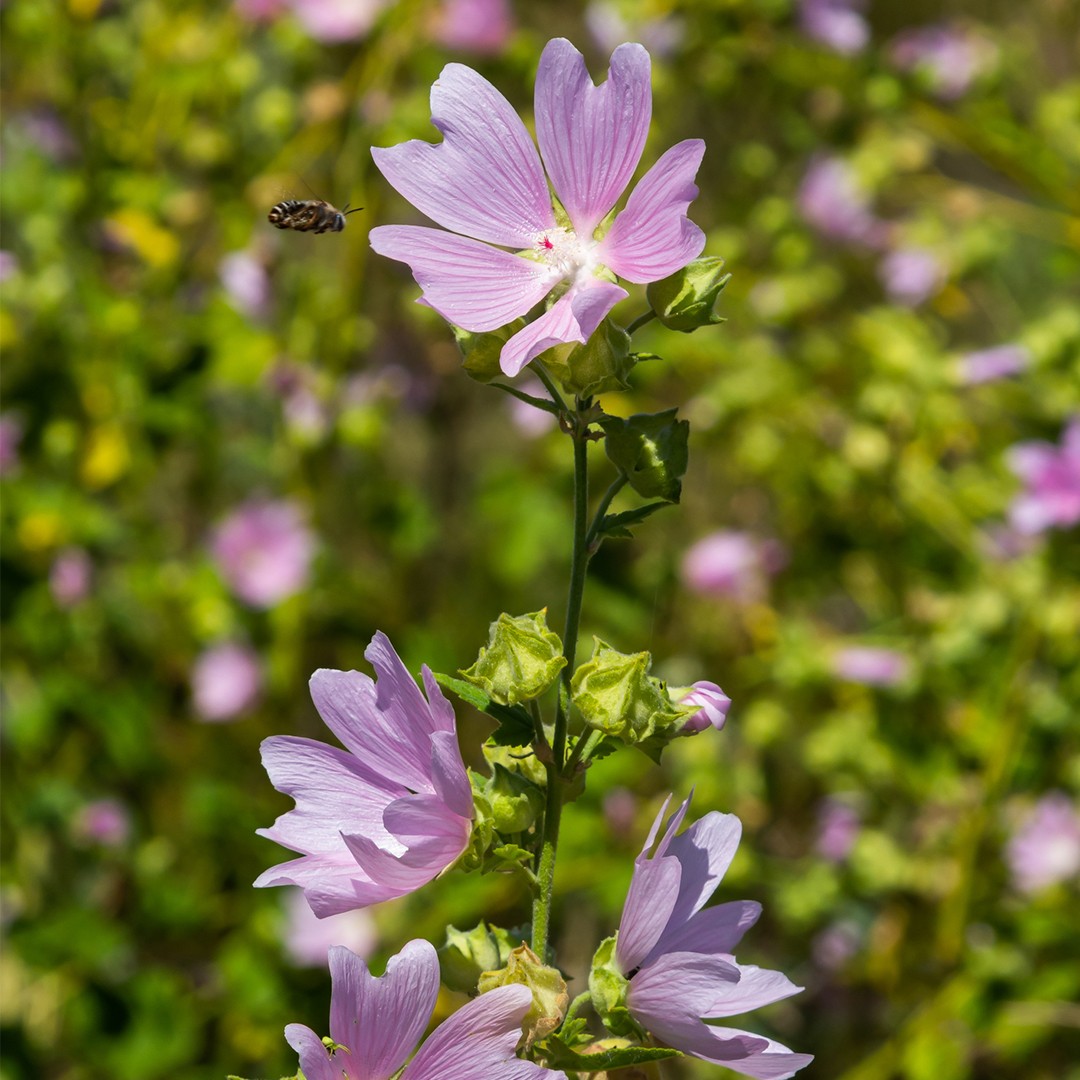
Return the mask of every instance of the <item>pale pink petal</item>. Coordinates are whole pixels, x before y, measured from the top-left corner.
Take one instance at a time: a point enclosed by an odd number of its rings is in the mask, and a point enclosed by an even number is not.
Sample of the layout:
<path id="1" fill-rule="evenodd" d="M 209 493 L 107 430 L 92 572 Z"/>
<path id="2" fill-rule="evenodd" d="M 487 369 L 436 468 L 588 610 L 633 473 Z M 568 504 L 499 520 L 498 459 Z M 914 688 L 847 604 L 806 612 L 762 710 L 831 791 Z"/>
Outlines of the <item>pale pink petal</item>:
<path id="1" fill-rule="evenodd" d="M 813 1061 L 813 1055 L 795 1053 L 782 1044 L 750 1032 L 698 1023 L 693 1029 L 689 1025 L 678 1032 L 679 1048 L 706 1060 L 721 1064 L 734 1071 L 762 1080 L 785 1080 Z"/>
<path id="2" fill-rule="evenodd" d="M 293 885 L 303 889 L 304 896 L 315 915 L 322 918 L 373 905 L 402 895 L 402 890 L 393 886 L 368 880 L 343 841 L 341 856 L 325 855 L 305 856 L 271 868 L 258 877 L 253 884 L 257 887 Z"/>
<path id="3" fill-rule="evenodd" d="M 626 1003 L 632 1013 L 647 1029 L 659 1034 L 666 1023 L 708 1015 L 707 1009 L 719 996 L 720 988 L 731 989 L 739 983 L 739 970 L 730 958 L 692 953 L 667 953 L 645 966 L 632 977 Z"/>
<path id="4" fill-rule="evenodd" d="M 656 944 L 664 930 L 678 895 L 681 868 L 677 858 L 657 858 L 639 862 L 635 867 L 620 920 L 616 952 L 616 961 L 621 972 L 627 973 L 638 967 Z"/>
<path id="5" fill-rule="evenodd" d="M 528 362 L 553 346 L 569 342 L 585 342 L 616 303 L 628 295 L 625 290 L 609 282 L 593 279 L 584 285 L 574 287 L 541 316 L 509 339 L 500 354 L 500 366 L 507 376 L 516 376 Z"/>
<path id="6" fill-rule="evenodd" d="M 803 988 L 795 985 L 782 972 L 744 965 L 738 965 L 739 979 L 737 983 L 718 982 L 713 987 L 707 1004 L 702 1007 L 700 1015 L 711 1018 L 731 1016 L 751 1011 L 801 992 Z"/>
<path id="7" fill-rule="evenodd" d="M 499 249 L 479 241 L 428 228 L 415 226 L 379 226 L 368 233 L 372 248 L 381 255 L 407 263 L 423 292 L 422 300 L 450 322 L 472 332 L 484 332 L 503 326 L 526 313 L 548 294 L 557 279 L 546 265 Z"/>
<path id="8" fill-rule="evenodd" d="M 430 738 L 431 748 L 431 773 L 433 790 L 446 808 L 462 818 L 471 819 L 473 812 L 473 798 L 471 786 L 455 733 L 451 731 L 434 733 Z"/>
<path id="9" fill-rule="evenodd" d="M 329 949 L 329 962 L 333 985 L 330 1024 L 330 1038 L 350 1049 L 356 1080 L 384 1080 L 397 1072 L 405 1063 L 425 1031 L 435 1004 L 439 987 L 439 965 L 434 947 L 424 939 L 413 939 L 388 961 L 384 975 L 378 978 L 372 976 L 363 962 L 343 946 Z"/>
<path id="10" fill-rule="evenodd" d="M 761 913 L 761 904 L 751 901 L 735 901 L 700 910 L 687 921 L 667 931 L 653 953 L 657 955 L 663 951 L 713 953 L 732 953 L 748 929 L 755 924 Z M 647 964 L 654 956 L 650 955 L 644 960 Z"/>
<path id="11" fill-rule="evenodd" d="M 338 1066 L 348 1055 L 342 1054 L 336 1063 L 331 1064 L 331 1058 L 321 1039 L 312 1029 L 300 1024 L 290 1024 L 285 1027 L 285 1038 L 292 1049 L 298 1053 L 301 1068 L 307 1080 L 342 1080 L 343 1072 Z"/>
<path id="12" fill-rule="evenodd" d="M 705 244 L 705 237 L 700 228 L 686 217 L 687 208 L 699 192 L 694 179 L 704 154 L 705 144 L 700 140 L 687 140 L 669 149 L 650 169 L 635 187 L 625 207 L 616 217 L 611 228 L 599 245 L 598 257 L 620 277 L 640 284 L 660 280 L 685 266 L 700 254 Z"/>
<path id="13" fill-rule="evenodd" d="M 515 1049 L 521 1035 L 520 1024 L 532 1001 L 532 995 L 524 985 L 513 985 L 492 990 L 464 1006 L 443 1022 L 427 1040 L 403 1074 L 401 1080 L 501 1080 L 550 1075 L 533 1064 L 516 1060 Z"/>
<path id="14" fill-rule="evenodd" d="M 680 892 L 671 920 L 673 928 L 684 922 L 705 903 L 715 890 L 735 855 L 741 835 L 741 824 L 737 816 L 713 811 L 697 821 L 685 832 L 672 838 L 667 853 L 678 858 L 682 865 L 682 878 Z"/>
<path id="15" fill-rule="evenodd" d="M 531 248 L 537 235 L 555 224 L 548 188 L 537 151 L 521 119 L 503 95 L 478 73 L 461 64 L 448 64 L 431 90 L 432 123 L 444 136 L 439 145 L 414 140 L 389 148 L 372 148 L 375 163 L 391 185 L 426 216 L 446 228 L 469 237 L 515 248 Z"/>
<path id="16" fill-rule="evenodd" d="M 376 881 L 383 894 L 379 900 L 404 895 L 421 887 L 434 879 L 464 850 L 464 845 L 451 843 L 451 839 L 446 837 L 421 842 L 399 856 L 382 849 L 368 838 L 360 835 L 345 835 L 345 842 L 363 873 Z"/>
<path id="17" fill-rule="evenodd" d="M 650 57 L 641 44 L 622 44 L 612 53 L 608 80 L 598 87 L 593 84 L 581 53 L 565 38 L 550 40 L 541 56 L 535 84 L 535 111 L 537 136 L 544 162 L 555 189 L 579 236 L 587 238 L 616 202 L 628 184 L 641 157 L 651 119 Z"/>
<path id="18" fill-rule="evenodd" d="M 425 663 L 421 669 L 422 677 L 434 725 L 433 731 L 456 732 L 456 719 L 451 705 L 445 696 L 429 667 Z"/>

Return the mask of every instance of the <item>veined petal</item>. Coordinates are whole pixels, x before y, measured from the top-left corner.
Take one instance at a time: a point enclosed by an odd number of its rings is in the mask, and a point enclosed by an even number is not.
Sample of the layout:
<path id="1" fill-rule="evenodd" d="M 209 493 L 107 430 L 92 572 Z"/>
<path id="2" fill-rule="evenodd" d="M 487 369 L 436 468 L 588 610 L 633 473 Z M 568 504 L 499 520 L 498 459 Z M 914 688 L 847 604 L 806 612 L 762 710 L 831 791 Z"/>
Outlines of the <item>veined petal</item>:
<path id="1" fill-rule="evenodd" d="M 550 291 L 557 279 L 545 265 L 499 249 L 477 240 L 419 226 L 380 226 L 370 231 L 369 240 L 376 253 L 407 263 L 423 292 L 423 300 L 450 322 L 472 332 L 484 332 L 503 326 L 526 313 Z"/>
<path id="2" fill-rule="evenodd" d="M 730 957 L 708 956 L 697 953 L 668 953 L 642 968 L 631 979 L 626 1003 L 633 1015 L 648 1029 L 657 1032 L 665 1025 L 689 1017 L 696 1019 L 708 1014 L 704 1010 L 716 997 L 719 988 L 736 987 L 740 977 L 739 969 Z"/>
<path id="3" fill-rule="evenodd" d="M 315 915 L 320 918 L 366 907 L 401 895 L 400 891 L 369 881 L 342 839 L 340 855 L 310 855 L 281 864 L 264 871 L 254 882 L 255 887 L 292 885 L 302 888 L 305 898 Z"/>
<path id="4" fill-rule="evenodd" d="M 468 820 L 473 817 L 473 797 L 467 771 L 464 765 L 455 731 L 434 733 L 431 737 L 431 773 L 434 790 L 441 803 L 455 815 Z"/>
<path id="5" fill-rule="evenodd" d="M 420 668 L 434 726 L 433 731 L 456 732 L 456 721 L 452 706 L 444 694 L 429 667 L 425 664 Z"/>
<path id="6" fill-rule="evenodd" d="M 374 161 L 389 183 L 425 215 L 446 228 L 463 235 L 514 248 L 530 247 L 538 234 L 554 225 L 553 211 L 539 156 L 524 124 L 505 97 L 481 75 L 464 65 L 448 64 L 431 88 L 432 122 L 444 137 L 438 145 L 415 140 L 389 148 L 372 148 Z"/>
<path id="7" fill-rule="evenodd" d="M 509 339 L 500 354 L 500 367 L 507 376 L 517 375 L 528 362 L 553 346 L 570 342 L 585 342 L 616 303 L 628 295 L 626 291 L 610 282 L 593 279 L 587 284 L 574 287 L 562 297 L 546 312 Z"/>
<path id="8" fill-rule="evenodd" d="M 413 939 L 388 961 L 384 975 L 377 978 L 371 975 L 363 962 L 345 947 L 335 946 L 328 951 L 332 982 L 332 999 L 330 1019 L 330 1037 L 351 1050 L 349 1080 L 385 1080 L 402 1067 L 424 1033 L 434 1007 L 439 987 L 439 968 L 435 948 L 425 940 Z"/>
<path id="9" fill-rule="evenodd" d="M 645 963 L 664 952 L 732 953 L 744 934 L 758 919 L 762 911 L 760 903 L 750 901 L 735 901 L 699 910 L 685 923 L 675 923 L 660 937 Z"/>
<path id="10" fill-rule="evenodd" d="M 669 924 L 673 928 L 688 920 L 710 897 L 726 872 L 737 850 L 741 835 L 742 824 L 735 815 L 712 811 L 697 821 L 683 833 L 671 839 L 666 853 L 678 858 L 683 868 L 680 892 Z"/>
<path id="11" fill-rule="evenodd" d="M 640 284 L 660 280 L 685 266 L 700 254 L 704 247 L 705 237 L 700 228 L 686 217 L 686 211 L 698 192 L 694 179 L 704 154 L 705 144 L 700 140 L 687 140 L 669 149 L 650 169 L 635 187 L 625 207 L 617 216 L 598 248 L 598 257 L 620 277 Z"/>
<path id="12" fill-rule="evenodd" d="M 302 1024 L 290 1024 L 285 1027 L 285 1038 L 291 1048 L 298 1053 L 301 1070 L 307 1080 L 342 1080 L 343 1076 L 353 1080 L 353 1074 L 349 1072 L 345 1059 L 349 1056 L 343 1053 L 337 1061 L 332 1064 L 330 1056 L 320 1037 L 311 1029 Z"/>
<path id="13" fill-rule="evenodd" d="M 737 1029 L 700 1024 L 697 1030 L 687 1034 L 684 1041 L 668 1043 L 706 1060 L 721 1064 L 734 1071 L 763 1080 L 785 1080 L 813 1061 L 813 1055 L 798 1053 L 771 1039 Z"/>
<path id="14" fill-rule="evenodd" d="M 543 160 L 556 191 L 579 236 L 589 236 L 625 190 L 639 162 L 651 120 L 650 57 L 641 44 L 620 44 L 611 55 L 608 80 L 598 87 L 593 84 L 581 53 L 566 39 L 560 38 L 548 42 L 539 61 L 535 89 L 535 112 L 537 135 Z"/>
<path id="15" fill-rule="evenodd" d="M 626 975 L 639 966 L 661 937 L 678 895 L 681 868 L 677 858 L 657 858 L 638 861 L 635 867 L 620 920 L 616 951 L 616 959 L 620 970 Z"/>
<path id="16" fill-rule="evenodd" d="M 804 988 L 795 985 L 781 972 L 752 966 L 736 964 L 740 976 L 737 983 L 716 983 L 710 1000 L 700 1013 L 704 1018 L 726 1017 L 751 1011 L 798 993 Z"/>
<path id="17" fill-rule="evenodd" d="M 402 1080 L 512 1080 L 553 1075 L 534 1064 L 518 1061 L 514 1055 L 521 1033 L 520 1024 L 531 1003 L 531 994 L 525 986 L 513 985 L 493 990 L 468 1003 L 444 1021 L 426 1041 L 403 1074 Z"/>

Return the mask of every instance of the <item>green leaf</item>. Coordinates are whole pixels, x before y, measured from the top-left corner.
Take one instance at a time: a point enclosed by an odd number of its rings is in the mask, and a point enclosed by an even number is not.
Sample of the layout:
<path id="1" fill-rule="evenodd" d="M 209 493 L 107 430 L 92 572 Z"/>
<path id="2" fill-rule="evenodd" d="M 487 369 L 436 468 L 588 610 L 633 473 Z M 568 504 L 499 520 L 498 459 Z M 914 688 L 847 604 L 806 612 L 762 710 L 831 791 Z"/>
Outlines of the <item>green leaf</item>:
<path id="1" fill-rule="evenodd" d="M 659 498 L 670 503 L 678 503 L 681 496 L 681 478 L 687 469 L 689 425 L 687 421 L 676 419 L 676 408 L 655 414 L 637 414 L 628 418 L 606 417 L 599 422 L 605 433 L 605 449 L 608 456 L 638 494 L 646 498 Z"/>
<path id="2" fill-rule="evenodd" d="M 489 695 L 467 682 L 442 673 L 435 672 L 434 676 L 439 685 L 479 711 L 491 716 L 499 721 L 499 726 L 489 739 L 498 745 L 520 746 L 532 744 L 535 733 L 532 718 L 526 709 L 520 705 L 510 706 L 502 705 L 492 700 Z"/>
<path id="3" fill-rule="evenodd" d="M 660 501 L 647 504 L 637 508 L 604 516 L 597 530 L 597 535 L 614 539 L 623 538 L 633 538 L 629 527 L 641 523 L 656 511 L 671 504 L 666 501 Z"/>
<path id="4" fill-rule="evenodd" d="M 587 1072 L 609 1071 L 683 1056 L 680 1051 L 669 1048 L 634 1046 L 619 1047 L 593 1054 L 580 1054 L 564 1045 L 557 1035 L 544 1041 L 545 1066 L 566 1071 Z"/>

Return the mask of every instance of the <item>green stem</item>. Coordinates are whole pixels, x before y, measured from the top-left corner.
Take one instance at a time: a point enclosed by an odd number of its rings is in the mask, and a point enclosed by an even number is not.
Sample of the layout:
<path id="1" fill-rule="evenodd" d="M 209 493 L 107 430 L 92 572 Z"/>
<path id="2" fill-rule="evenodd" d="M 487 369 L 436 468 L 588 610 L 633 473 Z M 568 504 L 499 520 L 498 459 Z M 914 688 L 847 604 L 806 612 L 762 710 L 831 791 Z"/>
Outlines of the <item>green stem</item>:
<path id="1" fill-rule="evenodd" d="M 576 1014 L 582 1006 L 591 1000 L 591 992 L 586 990 L 574 998 L 570 1004 L 564 1016 L 561 1027 L 563 1026 L 574 1018 Z"/>
<path id="2" fill-rule="evenodd" d="M 657 317 L 655 311 L 649 310 L 634 320 L 627 328 L 627 333 L 632 336 L 636 331 Z"/>
<path id="3" fill-rule="evenodd" d="M 543 365 L 537 360 L 530 365 L 533 371 L 544 385 L 559 410 L 565 413 L 570 411 L 559 391 L 554 381 Z"/>
<path id="4" fill-rule="evenodd" d="M 615 497 L 628 481 L 625 474 L 620 474 L 609 486 L 598 507 L 587 533 L 585 542 L 587 550 L 591 548 L 602 523 L 608 508 Z"/>
<path id="5" fill-rule="evenodd" d="M 567 661 L 563 674 L 555 720 L 550 760 L 546 763 L 547 783 L 542 843 L 537 868 L 538 889 L 533 903 L 532 950 L 544 962 L 548 945 L 555 864 L 564 791 L 564 762 L 566 755 L 569 688 L 574 667 L 588 557 L 586 544 L 588 505 L 588 477 L 587 472 L 588 424 L 582 417 L 579 401 L 579 412 L 575 415 L 572 433 L 574 444 L 574 529 L 570 580 L 563 640 L 563 653 Z"/>
<path id="6" fill-rule="evenodd" d="M 596 747 L 605 734 L 597 730 L 592 730 L 587 737 L 580 738 L 574 747 L 566 766 L 567 773 L 572 774 L 580 762 L 588 762 Z"/>

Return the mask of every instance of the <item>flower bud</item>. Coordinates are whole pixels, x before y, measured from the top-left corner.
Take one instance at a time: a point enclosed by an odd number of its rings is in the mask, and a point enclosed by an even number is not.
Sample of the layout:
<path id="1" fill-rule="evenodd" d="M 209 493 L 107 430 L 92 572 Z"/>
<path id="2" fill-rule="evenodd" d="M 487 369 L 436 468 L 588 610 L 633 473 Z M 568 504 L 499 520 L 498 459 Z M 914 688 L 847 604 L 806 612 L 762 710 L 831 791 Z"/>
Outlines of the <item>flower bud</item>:
<path id="1" fill-rule="evenodd" d="M 648 284 L 647 299 L 658 318 L 669 329 L 689 333 L 701 327 L 726 321 L 714 311 L 719 295 L 732 275 L 722 273 L 724 259 L 717 257 L 703 257 L 694 260 L 682 269 L 664 279 Z"/>
<path id="2" fill-rule="evenodd" d="M 503 928 L 491 926 L 482 921 L 474 928 L 465 932 L 449 925 L 446 930 L 446 942 L 437 950 L 442 982 L 451 990 L 468 993 L 475 992 L 482 973 L 504 967 L 513 949 L 511 934 Z"/>
<path id="3" fill-rule="evenodd" d="M 503 347 L 512 335 L 522 328 L 525 320 L 519 319 L 494 331 L 481 333 L 471 333 L 456 326 L 452 327 L 455 338 L 463 357 L 463 368 L 470 377 L 482 383 L 488 383 L 503 374 L 500 365 L 500 355 Z"/>
<path id="4" fill-rule="evenodd" d="M 538 612 L 515 617 L 503 613 L 490 627 L 489 645 L 481 649 L 477 660 L 472 667 L 461 672 L 464 678 L 484 691 L 494 701 L 503 705 L 512 705 L 538 697 L 553 683 L 566 663 L 559 637 L 546 626 L 546 608 Z"/>
<path id="5" fill-rule="evenodd" d="M 589 976 L 589 987 L 593 1008 L 605 1026 L 616 1035 L 623 1036 L 638 1034 L 638 1029 L 626 1005 L 626 998 L 629 982 L 619 970 L 615 961 L 616 935 L 602 941 L 594 956 Z"/>
<path id="6" fill-rule="evenodd" d="M 530 828 L 543 810 L 544 796 L 540 788 L 516 771 L 512 771 L 500 764 L 493 764 L 491 779 L 486 786 L 486 793 L 490 804 L 492 820 L 495 830 L 504 835 L 523 832 Z"/>
<path id="7" fill-rule="evenodd" d="M 636 493 L 646 498 L 659 498 L 671 503 L 678 503 L 681 495 L 681 479 L 688 466 L 688 448 L 689 422 L 676 419 L 676 408 L 654 414 L 636 414 L 628 418 L 606 417 L 600 422 L 605 434 L 605 450 L 609 458 L 619 469 Z"/>
<path id="8" fill-rule="evenodd" d="M 717 684 L 706 681 L 699 681 L 687 688 L 670 688 L 669 693 L 672 699 L 684 708 L 697 707 L 697 711 L 688 717 L 681 730 L 682 734 L 689 735 L 698 733 L 711 726 L 717 730 L 722 730 L 732 701 Z"/>
<path id="9" fill-rule="evenodd" d="M 484 972 L 479 981 L 480 993 L 511 984 L 522 984 L 529 988 L 533 996 L 533 1002 L 523 1021 L 526 1047 L 550 1034 L 558 1028 L 569 1004 L 569 997 L 565 981 L 558 969 L 543 964 L 527 945 L 523 944 L 511 952 L 506 964 L 501 969 Z"/>
<path id="10" fill-rule="evenodd" d="M 636 362 L 630 351 L 630 338 L 628 333 L 606 318 L 585 343 L 571 347 L 560 346 L 544 354 L 544 362 L 568 392 L 582 398 L 587 398 L 602 393 L 621 391 L 629 388 L 628 376 Z"/>

